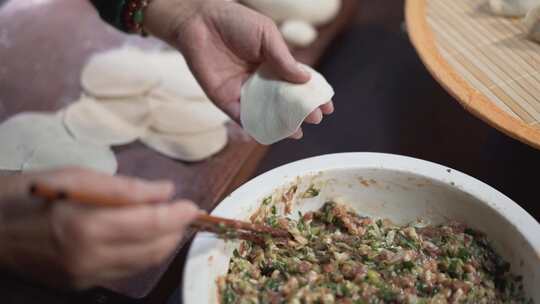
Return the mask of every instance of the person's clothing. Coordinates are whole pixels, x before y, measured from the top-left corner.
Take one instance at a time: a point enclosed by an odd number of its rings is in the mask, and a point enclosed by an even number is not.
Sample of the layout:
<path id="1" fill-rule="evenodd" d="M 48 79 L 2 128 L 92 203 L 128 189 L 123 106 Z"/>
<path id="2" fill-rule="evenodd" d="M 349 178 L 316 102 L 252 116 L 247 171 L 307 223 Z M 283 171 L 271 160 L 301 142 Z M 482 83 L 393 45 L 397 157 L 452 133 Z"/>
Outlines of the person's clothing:
<path id="1" fill-rule="evenodd" d="M 125 8 L 126 0 L 89 0 L 94 6 L 97 10 L 101 18 L 106 22 L 119 30 L 125 32 L 129 32 L 125 25 L 122 19 L 123 13 Z"/>

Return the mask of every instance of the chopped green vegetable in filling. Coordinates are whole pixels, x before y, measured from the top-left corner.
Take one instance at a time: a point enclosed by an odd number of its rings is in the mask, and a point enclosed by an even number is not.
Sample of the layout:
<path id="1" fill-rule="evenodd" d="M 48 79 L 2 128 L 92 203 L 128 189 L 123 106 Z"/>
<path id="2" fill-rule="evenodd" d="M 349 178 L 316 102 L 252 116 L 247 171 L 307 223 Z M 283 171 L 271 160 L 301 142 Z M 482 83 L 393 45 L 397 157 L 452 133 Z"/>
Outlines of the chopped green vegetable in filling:
<path id="1" fill-rule="evenodd" d="M 316 188 L 315 187 L 314 185 L 310 185 L 310 186 L 304 193 L 302 197 L 305 198 L 312 198 L 318 196 L 320 192 L 320 190 Z"/>
<path id="2" fill-rule="evenodd" d="M 402 227 L 387 220 L 376 220 L 358 215 L 346 206 L 328 202 L 319 211 L 300 214 L 298 221 L 278 216 L 274 207 L 259 220 L 270 225 L 288 230 L 294 238 L 289 241 L 267 238 L 264 245 L 244 241 L 231 259 L 228 274 L 218 280 L 221 303 L 299 303 L 345 303 L 349 304 L 398 303 L 534 303 L 523 294 L 522 278 L 509 274 L 510 266 L 490 246 L 485 235 L 454 222 L 434 227 L 418 221 Z"/>

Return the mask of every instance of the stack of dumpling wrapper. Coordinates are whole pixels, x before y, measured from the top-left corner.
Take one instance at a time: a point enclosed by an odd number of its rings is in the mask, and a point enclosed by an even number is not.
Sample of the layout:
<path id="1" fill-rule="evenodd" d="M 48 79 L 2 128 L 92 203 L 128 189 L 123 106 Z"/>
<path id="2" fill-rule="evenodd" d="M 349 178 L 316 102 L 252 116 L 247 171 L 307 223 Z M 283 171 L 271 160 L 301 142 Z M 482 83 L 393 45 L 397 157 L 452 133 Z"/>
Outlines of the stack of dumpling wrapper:
<path id="1" fill-rule="evenodd" d="M 97 54 L 88 61 L 81 74 L 81 82 L 84 92 L 81 97 L 57 113 L 21 113 L 0 124 L 0 156 L 0 170 L 39 170 L 74 165 L 90 168 L 112 174 L 117 171 L 117 161 L 110 147 L 128 144 L 137 140 L 165 156 L 182 161 L 200 161 L 215 154 L 225 147 L 227 142 L 226 115 L 211 103 L 191 73 L 182 55 L 175 51 L 147 52 L 134 48 L 121 48 Z"/>

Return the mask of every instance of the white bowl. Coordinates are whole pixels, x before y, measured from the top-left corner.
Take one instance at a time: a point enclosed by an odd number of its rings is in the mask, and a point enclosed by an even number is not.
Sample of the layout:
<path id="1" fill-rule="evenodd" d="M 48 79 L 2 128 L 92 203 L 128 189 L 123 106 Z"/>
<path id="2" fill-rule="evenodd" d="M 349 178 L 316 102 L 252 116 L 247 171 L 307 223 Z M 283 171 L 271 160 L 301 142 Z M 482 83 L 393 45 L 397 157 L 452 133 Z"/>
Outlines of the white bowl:
<path id="1" fill-rule="evenodd" d="M 294 206 L 292 215 L 297 214 L 297 210 L 302 211 L 318 209 L 325 201 L 338 197 L 361 213 L 371 216 L 389 218 L 398 223 L 406 223 L 419 218 L 428 220 L 435 224 L 450 219 L 461 221 L 486 233 L 498 252 L 512 265 L 511 272 L 523 276 L 525 291 L 536 303 L 540 303 L 540 226 L 537 221 L 513 201 L 493 188 L 467 175 L 440 165 L 407 157 L 374 153 L 346 153 L 320 156 L 288 164 L 261 175 L 242 186 L 219 204 L 212 214 L 237 219 L 246 219 L 258 208 L 265 197 L 282 192 L 294 183 L 298 184 L 300 194 L 312 184 L 322 189 L 318 197 L 298 200 Z M 227 272 L 228 262 L 237 243 L 233 242 L 226 243 L 209 234 L 199 232 L 191 246 L 184 273 L 183 300 L 185 304 L 205 303 L 214 304 L 218 303 L 216 279 Z"/>

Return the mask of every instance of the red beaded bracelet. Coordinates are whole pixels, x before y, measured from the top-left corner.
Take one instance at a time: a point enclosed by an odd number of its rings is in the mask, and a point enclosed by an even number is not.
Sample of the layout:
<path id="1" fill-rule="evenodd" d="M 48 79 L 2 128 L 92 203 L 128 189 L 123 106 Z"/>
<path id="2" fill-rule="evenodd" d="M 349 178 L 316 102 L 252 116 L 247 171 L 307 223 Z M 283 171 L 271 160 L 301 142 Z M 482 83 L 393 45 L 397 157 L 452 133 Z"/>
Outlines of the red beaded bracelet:
<path id="1" fill-rule="evenodd" d="M 123 16 L 123 21 L 125 30 L 130 33 L 136 33 L 145 36 L 147 35 L 143 25 L 144 19 L 144 11 L 149 4 L 151 0 L 127 0 L 124 7 Z"/>

